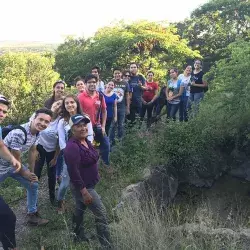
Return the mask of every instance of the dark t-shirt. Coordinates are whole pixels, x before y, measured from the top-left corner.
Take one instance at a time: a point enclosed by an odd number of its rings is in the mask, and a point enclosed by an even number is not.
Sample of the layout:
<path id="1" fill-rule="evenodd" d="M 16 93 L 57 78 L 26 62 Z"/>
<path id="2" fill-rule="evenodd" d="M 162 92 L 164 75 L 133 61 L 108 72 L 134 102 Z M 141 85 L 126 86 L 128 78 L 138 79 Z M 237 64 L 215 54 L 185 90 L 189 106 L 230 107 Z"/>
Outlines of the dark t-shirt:
<path id="1" fill-rule="evenodd" d="M 49 109 L 51 109 L 51 107 L 54 102 L 55 101 L 53 97 L 51 97 L 45 101 L 44 106 L 45 107 Z"/>
<path id="2" fill-rule="evenodd" d="M 139 87 L 139 81 L 141 81 L 142 85 L 145 85 L 145 78 L 141 75 L 140 74 L 135 76 L 130 76 L 129 84 L 131 92 L 132 92 L 132 101 L 131 105 L 138 107 L 140 107 L 142 104 L 142 99 L 141 101 L 143 91 L 141 87 L 140 85 Z"/>
<path id="3" fill-rule="evenodd" d="M 202 84 L 203 82 L 203 75 L 204 75 L 203 71 L 198 72 L 200 73 L 195 74 L 192 72 L 190 81 L 192 82 L 193 81 L 197 84 Z M 190 91 L 190 93 L 197 93 L 204 92 L 204 88 L 201 87 L 191 86 Z"/>
<path id="4" fill-rule="evenodd" d="M 120 82 L 113 80 L 115 85 L 114 90 L 117 96 L 117 109 L 125 109 L 126 105 L 126 95 L 129 91 L 130 92 L 129 84 L 125 81 L 120 81 Z"/>

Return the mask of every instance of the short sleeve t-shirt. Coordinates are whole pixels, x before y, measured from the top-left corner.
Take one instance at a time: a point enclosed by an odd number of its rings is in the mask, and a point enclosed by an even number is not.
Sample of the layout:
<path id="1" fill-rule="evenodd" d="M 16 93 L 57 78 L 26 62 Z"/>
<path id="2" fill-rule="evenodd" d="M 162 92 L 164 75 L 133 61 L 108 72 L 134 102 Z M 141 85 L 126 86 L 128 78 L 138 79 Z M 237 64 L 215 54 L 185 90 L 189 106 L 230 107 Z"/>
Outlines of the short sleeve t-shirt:
<path id="1" fill-rule="evenodd" d="M 30 127 L 30 122 L 23 124 L 20 126 L 24 127 L 27 132 L 27 140 L 26 144 L 23 145 L 23 144 L 25 140 L 25 135 L 23 131 L 19 129 L 17 129 L 10 131 L 4 139 L 3 141 L 6 146 L 10 149 L 16 150 L 17 151 L 24 152 L 28 151 L 31 147 L 31 146 L 36 145 L 38 144 L 39 136 L 39 135 L 34 134 L 36 135 L 31 134 Z M 1 158 L 0 159 L 0 175 L 7 173 L 12 168 L 11 164 L 7 161 Z"/>
<path id="2" fill-rule="evenodd" d="M 182 87 L 184 86 L 182 82 L 180 81 L 182 80 L 178 80 L 174 82 L 171 80 L 168 81 L 168 86 L 169 90 L 168 95 L 171 96 L 171 95 L 174 96 L 178 94 L 181 86 Z M 170 101 L 167 101 L 171 104 L 179 104 L 180 102 L 180 97 L 177 97 Z"/>
<path id="3" fill-rule="evenodd" d="M 203 71 L 200 71 L 200 72 L 196 74 L 192 73 L 191 76 L 191 82 L 193 81 L 197 84 L 202 84 L 203 82 L 203 75 L 204 75 Z M 190 93 L 199 93 L 204 92 L 204 88 L 201 87 L 191 86 Z"/>
<path id="4" fill-rule="evenodd" d="M 116 93 L 117 97 L 117 108 L 118 110 L 125 109 L 126 105 L 126 97 L 125 99 L 126 94 L 130 92 L 129 84 L 125 81 L 123 81 L 123 80 L 119 82 L 114 80 L 115 87 L 114 88 L 114 93 Z"/>
<path id="5" fill-rule="evenodd" d="M 184 86 L 184 91 L 183 96 L 187 96 L 186 97 L 190 96 L 190 88 L 191 84 L 190 79 L 191 79 L 191 75 L 189 76 L 184 76 L 184 74 L 180 74 L 178 78 L 179 79 L 181 80 Z"/>
<path id="6" fill-rule="evenodd" d="M 105 101 L 107 106 L 107 118 L 113 118 L 114 116 L 114 104 L 117 99 L 117 95 L 114 93 L 110 96 L 108 96 L 104 94 Z"/>
<path id="7" fill-rule="evenodd" d="M 85 92 L 81 93 L 78 97 L 83 112 L 89 115 L 93 126 L 97 124 L 100 124 L 100 115 L 97 117 L 99 109 L 101 108 L 102 112 L 106 110 L 106 105 L 104 96 L 103 95 L 101 99 L 100 96 L 101 94 L 97 92 L 94 96 L 90 96 L 86 90 Z"/>
<path id="8" fill-rule="evenodd" d="M 148 90 L 143 90 L 143 94 L 142 96 L 143 100 L 147 101 L 145 102 L 150 102 L 153 98 L 155 95 L 155 91 L 159 90 L 158 89 L 158 84 L 154 82 L 149 82 L 151 83 L 146 82 L 146 86 L 148 87 Z"/>
<path id="9" fill-rule="evenodd" d="M 141 75 L 134 75 L 136 76 L 131 76 L 129 82 L 130 89 L 132 93 L 132 103 L 131 103 L 133 106 L 140 107 L 142 103 L 142 99 L 141 101 L 143 91 L 141 87 L 140 85 L 139 87 L 139 82 L 141 82 L 144 87 L 145 83 L 145 78 Z"/>
<path id="10" fill-rule="evenodd" d="M 58 134 L 57 130 L 58 124 L 60 117 L 57 118 L 57 119 L 51 122 L 50 123 L 48 127 L 44 130 L 39 133 L 39 139 L 38 143 L 41 145 L 42 145 L 46 152 L 52 152 L 56 150 L 56 147 L 58 143 Z"/>

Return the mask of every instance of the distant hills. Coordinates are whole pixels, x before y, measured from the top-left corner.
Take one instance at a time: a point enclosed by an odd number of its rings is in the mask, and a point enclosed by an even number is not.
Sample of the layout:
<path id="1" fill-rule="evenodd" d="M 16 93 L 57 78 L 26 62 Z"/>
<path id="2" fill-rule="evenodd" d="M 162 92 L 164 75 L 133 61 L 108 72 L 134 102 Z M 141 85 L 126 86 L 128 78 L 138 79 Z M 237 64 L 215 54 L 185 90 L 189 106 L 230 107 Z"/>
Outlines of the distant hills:
<path id="1" fill-rule="evenodd" d="M 59 44 L 53 43 L 49 43 L 34 41 L 35 42 L 26 41 L 28 42 L 22 41 L 0 41 L 0 55 L 9 52 L 33 52 L 37 53 L 46 52 L 54 52 L 58 45 Z"/>

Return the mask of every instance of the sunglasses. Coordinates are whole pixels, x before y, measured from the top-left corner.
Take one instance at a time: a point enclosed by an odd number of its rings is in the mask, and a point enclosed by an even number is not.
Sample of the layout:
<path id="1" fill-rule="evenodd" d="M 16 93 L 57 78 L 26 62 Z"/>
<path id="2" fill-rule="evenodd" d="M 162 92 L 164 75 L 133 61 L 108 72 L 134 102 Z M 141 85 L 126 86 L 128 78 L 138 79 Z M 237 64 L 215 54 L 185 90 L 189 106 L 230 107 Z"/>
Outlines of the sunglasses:
<path id="1" fill-rule="evenodd" d="M 125 75 L 125 77 L 130 77 L 130 75 Z"/>

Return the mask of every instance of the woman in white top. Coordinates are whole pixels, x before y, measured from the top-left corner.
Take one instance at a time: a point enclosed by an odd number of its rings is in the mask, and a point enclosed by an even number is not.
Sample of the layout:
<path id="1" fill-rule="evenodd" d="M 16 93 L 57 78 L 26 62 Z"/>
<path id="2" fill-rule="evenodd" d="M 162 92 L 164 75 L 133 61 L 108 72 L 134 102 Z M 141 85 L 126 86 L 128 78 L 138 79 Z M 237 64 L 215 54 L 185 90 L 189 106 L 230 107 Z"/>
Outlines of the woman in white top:
<path id="1" fill-rule="evenodd" d="M 77 114 L 81 114 L 83 113 L 81 109 L 80 104 L 76 96 L 74 95 L 67 95 L 63 101 L 62 105 L 62 109 L 61 118 L 58 125 L 59 146 L 61 151 L 63 151 L 66 146 L 66 142 L 68 141 L 68 136 L 70 128 L 69 124 L 68 123 L 71 116 Z M 67 189 L 70 181 L 68 173 L 67 166 L 63 160 L 62 180 L 59 187 L 58 194 L 58 213 L 62 213 L 65 211 L 64 200 Z M 88 140 L 93 143 L 93 131 L 92 122 L 88 123 Z"/>
<path id="2" fill-rule="evenodd" d="M 38 153 L 39 151 L 39 157 L 36 162 L 34 171 L 37 177 L 40 179 L 42 170 L 46 160 L 47 166 L 48 183 L 49 189 L 49 195 L 51 203 L 54 204 L 55 200 L 55 196 L 56 174 L 56 162 L 59 151 L 58 142 L 57 126 L 60 118 L 59 114 L 61 110 L 63 99 L 59 99 L 52 104 L 51 109 L 53 113 L 52 120 L 47 128 L 39 133 L 39 138 L 37 148 Z"/>
<path id="3" fill-rule="evenodd" d="M 179 75 L 178 80 L 179 78 L 184 86 L 184 91 L 182 97 L 181 95 L 181 100 L 179 110 L 179 119 L 181 122 L 184 121 L 188 121 L 188 106 L 189 106 L 188 102 L 190 94 L 190 89 L 191 83 L 190 78 L 191 80 L 192 66 L 190 65 L 188 65 L 184 71 L 184 73 Z"/>

